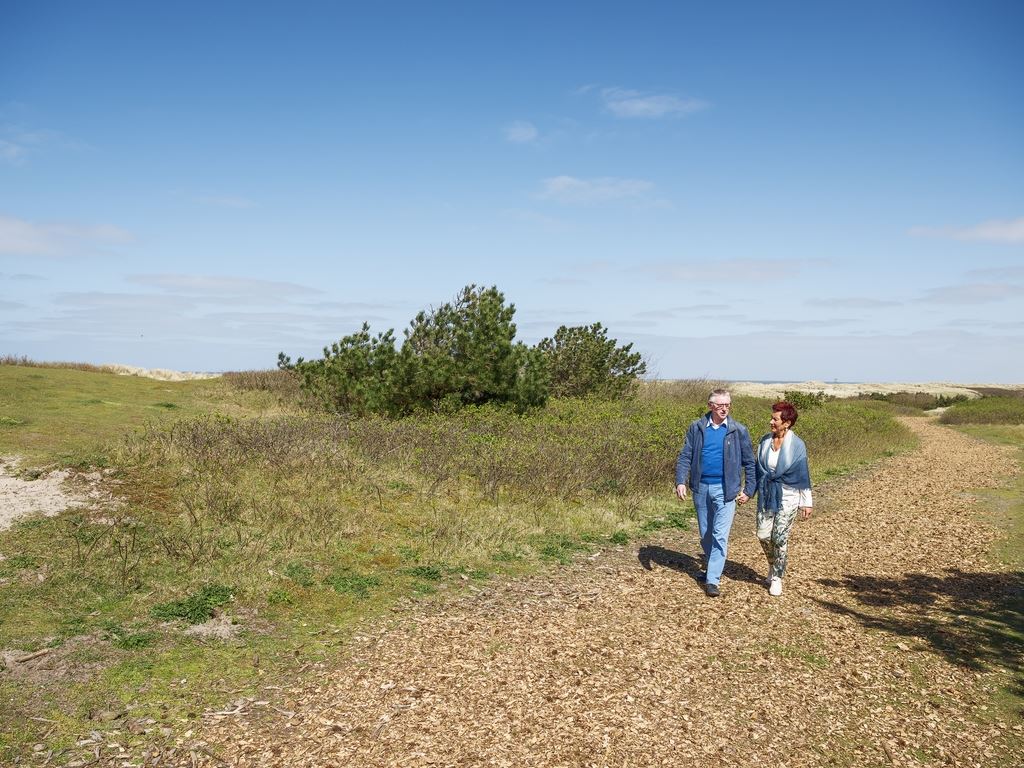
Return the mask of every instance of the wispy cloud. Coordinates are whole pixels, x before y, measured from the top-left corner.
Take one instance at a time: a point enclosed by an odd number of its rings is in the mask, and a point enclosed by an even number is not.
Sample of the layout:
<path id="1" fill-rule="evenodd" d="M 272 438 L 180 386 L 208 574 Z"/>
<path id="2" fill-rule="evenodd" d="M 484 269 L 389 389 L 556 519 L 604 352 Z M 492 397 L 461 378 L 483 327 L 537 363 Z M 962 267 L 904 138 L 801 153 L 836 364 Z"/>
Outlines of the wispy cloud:
<path id="1" fill-rule="evenodd" d="M 539 198 L 567 204 L 593 204 L 641 197 L 654 188 L 653 182 L 637 179 L 606 177 L 584 179 L 563 175 L 543 180 Z"/>
<path id="2" fill-rule="evenodd" d="M 41 281 L 45 279 L 41 276 L 27 273 L 18 273 L 10 274 L 0 273 L 0 279 L 16 281 Z"/>
<path id="3" fill-rule="evenodd" d="M 517 208 L 513 208 L 501 210 L 501 216 L 508 219 L 524 224 L 528 224 L 549 231 L 561 231 L 569 228 L 569 224 L 564 220 L 535 211 Z"/>
<path id="4" fill-rule="evenodd" d="M 944 304 L 982 304 L 998 302 L 1011 298 L 1020 298 L 1023 290 L 1020 286 L 992 283 L 970 283 L 960 285 L 946 286 L 929 289 L 920 300 L 925 303 Z"/>
<path id="5" fill-rule="evenodd" d="M 685 97 L 670 93 L 649 93 L 617 87 L 601 89 L 600 94 L 605 109 L 616 117 L 625 118 L 656 118 L 687 115 L 706 109 L 709 105 L 702 100 Z"/>
<path id="6" fill-rule="evenodd" d="M 269 299 L 291 298 L 323 294 L 322 290 L 289 282 L 273 281 L 233 276 L 193 275 L 185 274 L 137 274 L 128 276 L 126 280 L 131 283 L 158 289 L 167 293 L 174 293 L 189 296 L 227 296 Z"/>
<path id="7" fill-rule="evenodd" d="M 679 306 L 656 310 L 649 310 L 636 312 L 632 315 L 637 318 L 658 319 L 673 319 L 697 314 L 710 313 L 715 313 L 729 309 L 729 305 L 723 304 L 696 304 L 692 305 Z"/>
<path id="8" fill-rule="evenodd" d="M 983 268 L 970 270 L 965 273 L 968 277 L 986 280 L 1024 281 L 1024 266 L 1007 266 L 1003 267 Z"/>
<path id="9" fill-rule="evenodd" d="M 900 302 L 892 300 L 885 300 L 862 297 L 837 298 L 827 298 L 809 299 L 804 301 L 805 306 L 844 309 L 879 309 L 888 307 L 899 306 Z"/>
<path id="10" fill-rule="evenodd" d="M 250 199 L 241 196 L 221 195 L 202 195 L 194 199 L 198 202 L 207 206 L 232 209 L 248 209 L 256 207 L 257 203 Z"/>
<path id="11" fill-rule="evenodd" d="M 86 248 L 101 246 L 122 245 L 132 242 L 133 236 L 123 229 L 107 224 L 89 225 L 70 223 L 38 223 L 0 215 L 0 254 L 9 254 L 23 256 L 55 256 L 68 255 Z"/>
<path id="12" fill-rule="evenodd" d="M 973 226 L 963 228 L 945 227 L 940 228 L 922 227 L 914 227 L 909 230 L 909 235 L 925 237 L 936 237 L 967 241 L 979 241 L 1009 243 L 1024 243 L 1024 217 L 1010 220 L 989 220 Z"/>
<path id="13" fill-rule="evenodd" d="M 516 120 L 505 126 L 504 133 L 506 140 L 512 143 L 521 144 L 534 142 L 539 136 L 539 132 L 533 123 L 523 120 Z"/>
<path id="14" fill-rule="evenodd" d="M 710 280 L 730 282 L 739 281 L 768 281 L 789 279 L 807 268 L 819 268 L 830 263 L 824 259 L 762 259 L 736 258 L 710 261 L 657 263 L 646 265 L 643 270 L 662 280 L 691 282 L 699 280 Z"/>
<path id="15" fill-rule="evenodd" d="M 6 123 L 0 125 L 0 163 L 17 166 L 26 164 L 31 157 L 49 147 L 75 148 L 84 146 L 78 142 L 72 141 L 55 130 L 32 128 L 20 125 Z"/>
<path id="16" fill-rule="evenodd" d="M 21 308 L 25 307 L 26 305 L 20 302 L 8 301 L 4 300 L 0 300 L 0 310 L 9 310 Z"/>

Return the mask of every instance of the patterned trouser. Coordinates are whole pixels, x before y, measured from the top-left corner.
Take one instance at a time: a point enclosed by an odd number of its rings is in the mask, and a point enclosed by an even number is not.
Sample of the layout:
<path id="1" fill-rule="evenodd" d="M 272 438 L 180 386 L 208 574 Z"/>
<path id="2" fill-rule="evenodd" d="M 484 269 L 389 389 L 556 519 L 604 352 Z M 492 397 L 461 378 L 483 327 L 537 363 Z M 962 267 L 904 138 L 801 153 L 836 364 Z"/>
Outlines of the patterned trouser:
<path id="1" fill-rule="evenodd" d="M 770 577 L 782 577 L 786 569 L 788 550 L 788 540 L 790 532 L 798 511 L 798 506 L 793 506 L 787 509 L 784 505 L 780 510 L 774 513 L 766 509 L 758 512 L 756 517 L 757 523 L 757 535 L 768 561 L 770 568 Z"/>

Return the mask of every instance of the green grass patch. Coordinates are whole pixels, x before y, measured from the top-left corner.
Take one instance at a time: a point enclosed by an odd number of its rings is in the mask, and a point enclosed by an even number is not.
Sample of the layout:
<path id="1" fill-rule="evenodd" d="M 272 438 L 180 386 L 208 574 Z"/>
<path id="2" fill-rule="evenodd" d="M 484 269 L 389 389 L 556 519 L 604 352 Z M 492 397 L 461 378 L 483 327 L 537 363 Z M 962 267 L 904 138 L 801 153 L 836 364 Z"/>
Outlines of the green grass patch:
<path id="1" fill-rule="evenodd" d="M 333 588 L 335 592 L 353 596 L 360 599 L 366 599 L 370 597 L 372 590 L 380 586 L 383 582 L 381 577 L 369 574 L 345 570 L 330 576 L 323 583 Z"/>
<path id="2" fill-rule="evenodd" d="M 942 413 L 940 419 L 941 423 L 952 425 L 969 424 L 989 424 L 1020 425 L 1024 424 L 1024 397 L 992 396 L 955 404 Z"/>
<path id="3" fill-rule="evenodd" d="M 190 624 L 198 624 L 209 620 L 214 614 L 216 609 L 230 601 L 233 597 L 233 590 L 229 587 L 222 585 L 210 584 L 204 586 L 197 592 L 183 599 L 157 604 L 151 609 L 150 614 L 153 618 L 166 621 L 177 620 L 183 620 Z"/>

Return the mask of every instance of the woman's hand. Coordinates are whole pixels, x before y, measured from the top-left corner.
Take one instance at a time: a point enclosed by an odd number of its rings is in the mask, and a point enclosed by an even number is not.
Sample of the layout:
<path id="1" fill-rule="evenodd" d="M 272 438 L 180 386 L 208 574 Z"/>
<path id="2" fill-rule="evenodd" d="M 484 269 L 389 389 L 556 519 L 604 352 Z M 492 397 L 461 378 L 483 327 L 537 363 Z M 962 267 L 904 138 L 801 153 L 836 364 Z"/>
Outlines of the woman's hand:
<path id="1" fill-rule="evenodd" d="M 799 510 L 801 517 L 801 519 L 805 520 L 810 518 L 812 514 L 812 507 L 800 507 Z"/>

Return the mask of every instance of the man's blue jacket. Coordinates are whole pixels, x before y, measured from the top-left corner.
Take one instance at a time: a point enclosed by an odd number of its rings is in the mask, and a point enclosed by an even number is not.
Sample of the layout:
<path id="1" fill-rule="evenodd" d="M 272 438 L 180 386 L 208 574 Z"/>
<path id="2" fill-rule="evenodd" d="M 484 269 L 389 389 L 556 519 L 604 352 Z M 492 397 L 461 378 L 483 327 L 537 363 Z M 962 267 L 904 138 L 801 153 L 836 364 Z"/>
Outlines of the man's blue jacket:
<path id="1" fill-rule="evenodd" d="M 724 470 L 723 479 L 724 498 L 726 502 L 732 501 L 739 494 L 742 487 L 747 496 L 753 496 L 756 489 L 755 468 L 755 459 L 749 433 L 746 426 L 729 417 L 726 425 L 727 431 L 723 447 Z M 685 483 L 692 490 L 698 486 L 702 472 L 701 466 L 705 432 L 711 412 L 692 422 L 688 429 L 682 449 L 677 460 L 675 477 L 677 485 Z M 741 469 L 743 476 L 741 483 Z"/>

